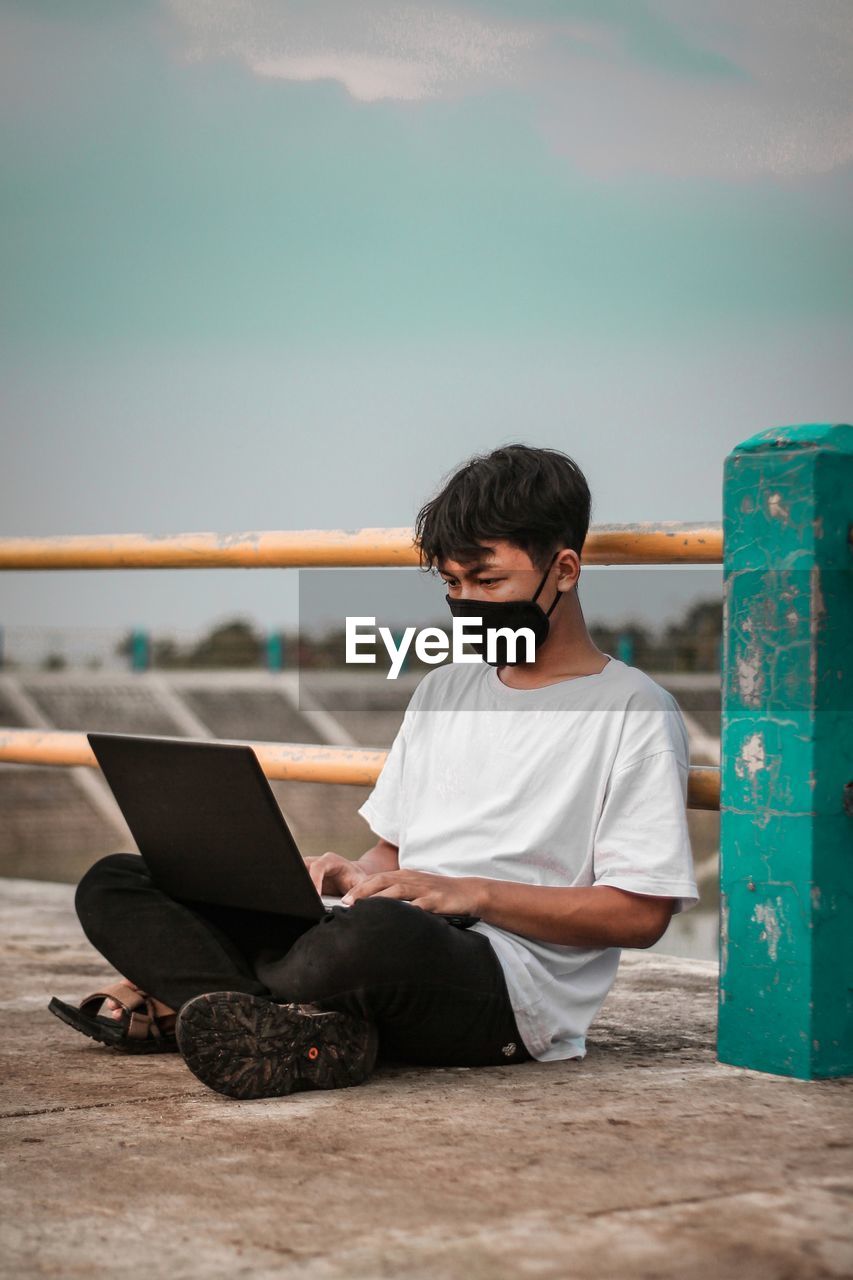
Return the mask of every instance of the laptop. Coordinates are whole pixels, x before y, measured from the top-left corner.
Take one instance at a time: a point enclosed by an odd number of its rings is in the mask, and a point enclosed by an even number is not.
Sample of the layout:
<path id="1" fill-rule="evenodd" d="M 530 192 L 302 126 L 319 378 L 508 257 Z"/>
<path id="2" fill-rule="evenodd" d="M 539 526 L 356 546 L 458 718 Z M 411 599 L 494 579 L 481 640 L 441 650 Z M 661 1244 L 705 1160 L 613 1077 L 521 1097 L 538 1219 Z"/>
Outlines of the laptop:
<path id="1" fill-rule="evenodd" d="M 342 898 L 318 893 L 254 750 L 248 745 L 220 741 L 90 732 L 86 736 L 155 883 L 173 898 L 320 921 Z M 475 923 L 478 917 L 445 915 L 445 919 L 462 928 Z"/>

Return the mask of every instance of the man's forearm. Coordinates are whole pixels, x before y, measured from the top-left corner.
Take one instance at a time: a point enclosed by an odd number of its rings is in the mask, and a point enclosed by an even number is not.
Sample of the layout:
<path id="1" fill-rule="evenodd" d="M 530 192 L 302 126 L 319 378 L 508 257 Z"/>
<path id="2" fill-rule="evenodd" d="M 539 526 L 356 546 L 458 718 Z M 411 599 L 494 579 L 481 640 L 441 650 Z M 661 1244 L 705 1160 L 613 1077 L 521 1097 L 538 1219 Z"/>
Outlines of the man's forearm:
<path id="1" fill-rule="evenodd" d="M 358 865 L 371 874 L 386 871 L 399 870 L 398 855 L 398 847 L 381 838 L 375 845 L 356 860 Z"/>
<path id="2" fill-rule="evenodd" d="M 559 888 L 520 884 L 477 877 L 471 879 L 473 898 L 477 905 L 476 913 L 485 922 L 529 938 L 571 946 L 600 948 L 615 947 L 648 947 L 659 938 L 666 927 L 671 909 L 670 900 L 633 894 L 608 886 Z"/>

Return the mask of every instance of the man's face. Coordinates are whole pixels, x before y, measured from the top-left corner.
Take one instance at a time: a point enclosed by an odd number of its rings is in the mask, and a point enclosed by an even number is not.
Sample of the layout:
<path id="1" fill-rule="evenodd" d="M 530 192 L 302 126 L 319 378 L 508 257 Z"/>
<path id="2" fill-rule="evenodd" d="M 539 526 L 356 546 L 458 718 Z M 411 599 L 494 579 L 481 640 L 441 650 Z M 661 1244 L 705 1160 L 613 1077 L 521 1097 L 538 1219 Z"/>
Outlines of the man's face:
<path id="1" fill-rule="evenodd" d="M 544 573 L 536 568 L 525 551 L 504 540 L 493 540 L 489 545 L 494 549 L 490 552 L 485 551 L 476 563 L 466 565 L 450 559 L 441 562 L 437 567 L 452 599 L 492 599 L 496 600 L 531 599 Z M 543 585 L 540 601 L 547 590 Z M 558 568 L 555 562 L 552 573 Z"/>

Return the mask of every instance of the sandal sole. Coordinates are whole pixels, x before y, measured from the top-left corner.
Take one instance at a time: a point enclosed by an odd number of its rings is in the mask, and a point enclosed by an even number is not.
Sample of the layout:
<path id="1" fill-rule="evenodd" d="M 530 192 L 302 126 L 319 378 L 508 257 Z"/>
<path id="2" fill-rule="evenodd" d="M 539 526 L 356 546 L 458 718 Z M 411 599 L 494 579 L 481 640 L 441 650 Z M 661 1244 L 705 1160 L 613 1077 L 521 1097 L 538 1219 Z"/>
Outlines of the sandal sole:
<path id="1" fill-rule="evenodd" d="M 373 1024 L 339 1012 L 311 1012 L 296 1004 L 279 1004 L 244 993 L 219 992 L 202 995 L 186 1003 L 179 1012 L 176 1028 L 179 1048 L 190 1071 L 208 1087 L 228 1097 L 245 1100 L 281 1096 L 300 1091 L 349 1087 L 362 1083 L 374 1067 L 378 1049 L 378 1035 Z"/>
<path id="2" fill-rule="evenodd" d="M 150 1054 L 175 1053 L 179 1052 L 176 1036 L 165 1036 L 159 1039 L 133 1041 L 127 1038 L 118 1023 L 114 1026 L 109 1025 L 108 1021 L 99 1017 L 89 1018 L 81 1014 L 78 1009 L 54 997 L 48 1004 L 48 1010 L 69 1026 L 84 1035 L 106 1046 L 128 1054 Z"/>

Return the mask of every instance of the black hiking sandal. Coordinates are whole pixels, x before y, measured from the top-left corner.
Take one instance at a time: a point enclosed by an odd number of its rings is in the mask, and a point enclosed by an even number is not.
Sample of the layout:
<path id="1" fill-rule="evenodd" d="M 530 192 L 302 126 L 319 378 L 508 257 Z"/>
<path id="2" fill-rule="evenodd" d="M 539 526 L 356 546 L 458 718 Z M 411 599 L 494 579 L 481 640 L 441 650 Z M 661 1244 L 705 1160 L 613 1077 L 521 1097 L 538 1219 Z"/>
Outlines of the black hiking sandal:
<path id="1" fill-rule="evenodd" d="M 135 1054 L 178 1053 L 178 1047 L 175 1034 L 176 1016 L 174 1010 L 125 980 L 87 997 L 76 1007 L 55 997 L 50 1000 L 48 1009 L 65 1023 L 86 1036 L 119 1051 Z M 121 1017 L 117 1019 L 97 1012 L 108 999 L 114 1000 L 121 1009 Z"/>
<path id="2" fill-rule="evenodd" d="M 303 1090 L 349 1087 L 362 1083 L 374 1068 L 378 1050 L 378 1032 L 371 1022 L 338 1012 L 322 1011 L 309 1004 L 281 1004 L 240 992 L 216 992 L 199 996 L 182 1005 L 176 1024 L 177 1043 L 188 1068 L 208 1087 L 227 1096 L 245 1100 L 280 1096 Z"/>

